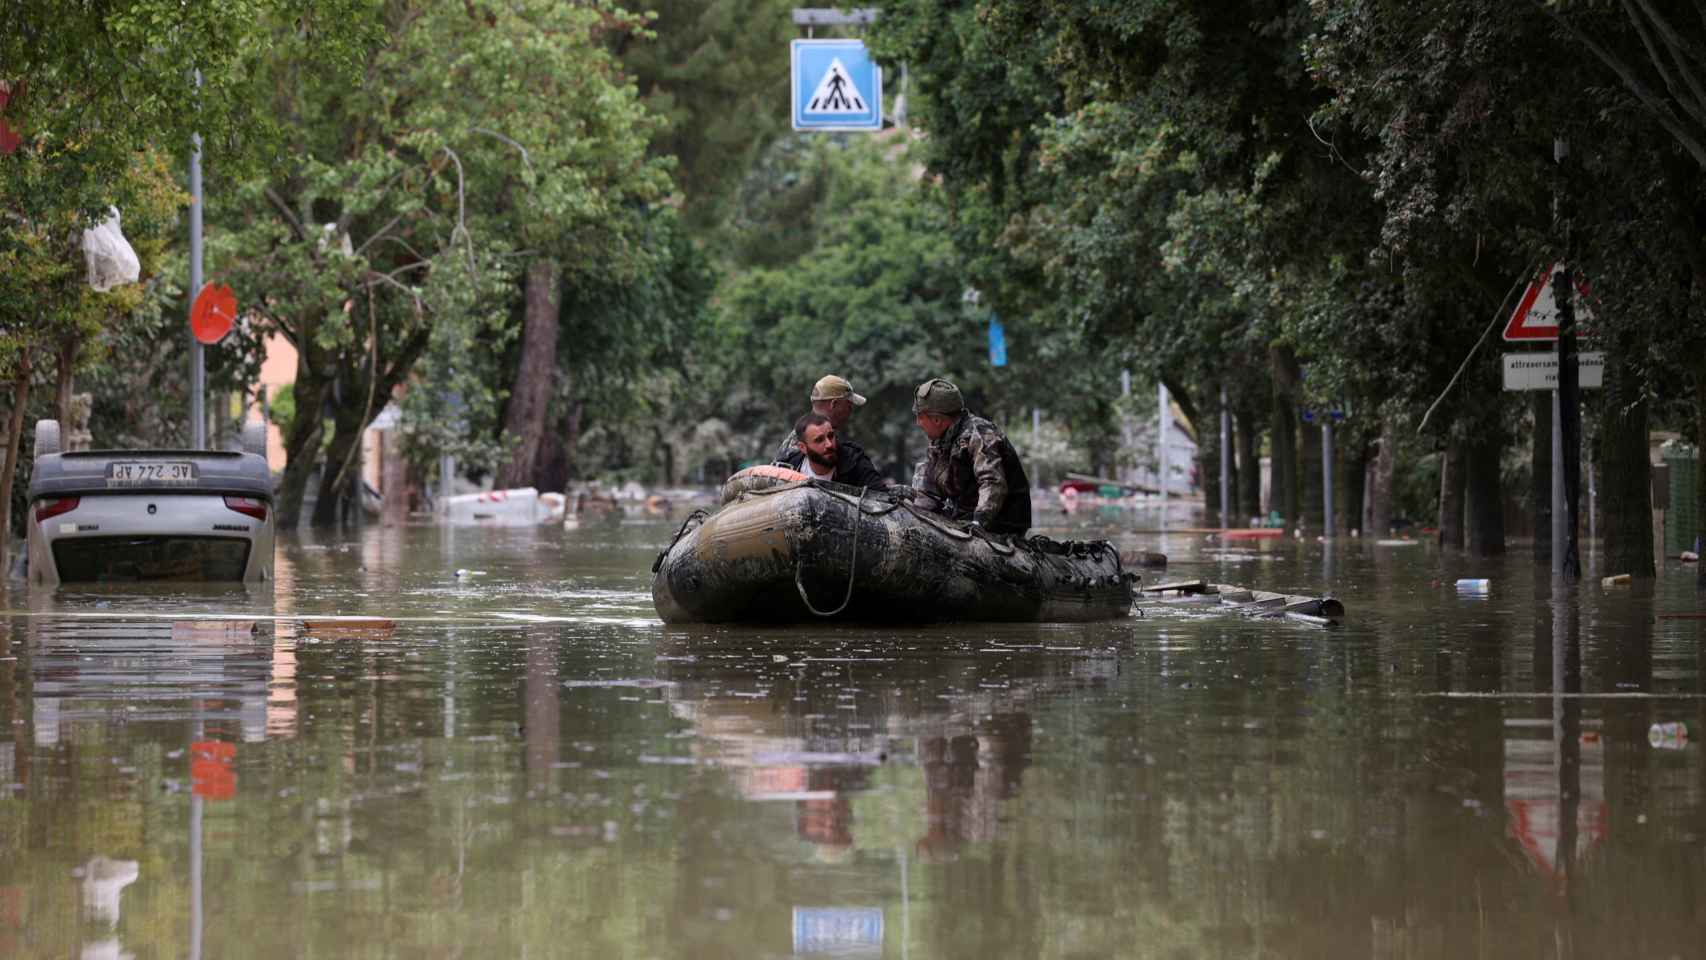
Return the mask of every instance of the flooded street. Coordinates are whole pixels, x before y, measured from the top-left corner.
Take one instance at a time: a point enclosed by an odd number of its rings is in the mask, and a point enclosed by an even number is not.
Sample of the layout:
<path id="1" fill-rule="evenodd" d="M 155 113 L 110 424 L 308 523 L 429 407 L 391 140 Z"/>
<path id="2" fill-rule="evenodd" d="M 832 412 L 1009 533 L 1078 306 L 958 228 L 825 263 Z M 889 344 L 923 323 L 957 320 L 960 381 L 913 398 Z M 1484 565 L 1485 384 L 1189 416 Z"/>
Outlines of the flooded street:
<path id="1" fill-rule="evenodd" d="M 1339 629 L 1176 607 L 1106 624 L 744 628 L 662 626 L 652 609 L 648 567 L 682 520 L 679 515 L 535 530 L 370 529 L 344 540 L 280 539 L 276 592 L 28 595 L 15 586 L 0 631 L 0 956 L 109 957 L 493 956 L 770 957 L 824 953 L 894 957 L 1696 957 L 1706 933 L 1697 902 L 1706 878 L 1706 698 L 1698 622 L 1658 616 L 1697 608 L 1692 571 L 1670 564 L 1655 585 L 1601 588 L 1593 556 L 1584 583 L 1558 598 L 1523 544 L 1496 563 L 1356 541 L 1227 549 L 1198 534 L 1124 535 L 1087 517 L 1053 535 L 1113 535 L 1121 549 L 1163 550 L 1174 560 L 1165 574 L 1299 593 L 1333 591 L 1350 612 Z M 1487 594 L 1458 594 L 1457 577 L 1489 578 Z"/>

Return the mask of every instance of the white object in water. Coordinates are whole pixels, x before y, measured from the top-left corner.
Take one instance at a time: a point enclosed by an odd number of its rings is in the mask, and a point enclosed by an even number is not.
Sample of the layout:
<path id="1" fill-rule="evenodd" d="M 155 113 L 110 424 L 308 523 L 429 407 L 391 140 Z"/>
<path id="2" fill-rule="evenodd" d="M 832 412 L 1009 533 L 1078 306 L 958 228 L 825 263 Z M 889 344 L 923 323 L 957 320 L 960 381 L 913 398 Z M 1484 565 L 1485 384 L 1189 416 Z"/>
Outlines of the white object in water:
<path id="1" fill-rule="evenodd" d="M 530 526 L 541 522 L 542 509 L 537 489 L 528 487 L 504 490 L 496 490 L 452 496 L 448 498 L 441 516 L 442 522 L 452 525 L 504 526 Z"/>
<path id="2" fill-rule="evenodd" d="M 1490 586 L 1490 579 L 1480 578 L 1482 579 L 1458 579 L 1455 584 L 1458 591 L 1464 593 L 1488 593 Z"/>

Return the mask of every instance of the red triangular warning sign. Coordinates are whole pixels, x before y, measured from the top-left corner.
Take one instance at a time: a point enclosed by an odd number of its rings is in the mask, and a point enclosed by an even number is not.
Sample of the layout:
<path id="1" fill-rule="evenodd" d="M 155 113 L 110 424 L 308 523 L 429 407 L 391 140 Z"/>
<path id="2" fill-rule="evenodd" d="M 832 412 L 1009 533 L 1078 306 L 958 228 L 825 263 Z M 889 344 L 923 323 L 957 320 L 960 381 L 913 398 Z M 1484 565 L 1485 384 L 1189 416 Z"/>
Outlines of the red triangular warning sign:
<path id="1" fill-rule="evenodd" d="M 1558 314 L 1554 288 L 1554 278 L 1560 268 L 1558 264 L 1549 264 L 1529 283 L 1503 331 L 1503 338 L 1508 341 L 1537 340 L 1556 340 L 1558 336 Z M 1581 276 L 1576 275 L 1575 286 L 1578 296 L 1575 303 L 1575 313 L 1578 332 L 1592 320 L 1593 316 L 1589 301 L 1592 292 Z"/>

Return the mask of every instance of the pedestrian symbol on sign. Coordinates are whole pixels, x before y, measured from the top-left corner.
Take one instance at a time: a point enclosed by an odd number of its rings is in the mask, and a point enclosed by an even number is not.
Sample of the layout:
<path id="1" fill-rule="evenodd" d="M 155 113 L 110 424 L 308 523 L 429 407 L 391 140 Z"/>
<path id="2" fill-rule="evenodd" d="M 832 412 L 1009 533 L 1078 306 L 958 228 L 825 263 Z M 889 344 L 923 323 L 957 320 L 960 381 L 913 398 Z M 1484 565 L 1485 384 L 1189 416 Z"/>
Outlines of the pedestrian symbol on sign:
<path id="1" fill-rule="evenodd" d="M 806 113 L 833 114 L 857 114 L 865 112 L 869 109 L 840 59 L 836 58 L 832 62 L 817 87 L 806 109 Z"/>
<path id="2" fill-rule="evenodd" d="M 882 72 L 860 39 L 798 39 L 791 42 L 791 109 L 793 130 L 878 132 L 883 128 L 882 105 Z"/>

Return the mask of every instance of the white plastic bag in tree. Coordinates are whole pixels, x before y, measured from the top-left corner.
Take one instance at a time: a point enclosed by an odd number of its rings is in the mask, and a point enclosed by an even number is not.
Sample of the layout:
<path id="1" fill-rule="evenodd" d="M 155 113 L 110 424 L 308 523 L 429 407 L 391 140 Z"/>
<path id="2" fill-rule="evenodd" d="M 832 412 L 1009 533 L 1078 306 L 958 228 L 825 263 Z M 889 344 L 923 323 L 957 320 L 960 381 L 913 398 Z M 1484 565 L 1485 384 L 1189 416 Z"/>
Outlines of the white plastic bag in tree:
<path id="1" fill-rule="evenodd" d="M 119 210 L 109 207 L 110 213 L 108 220 L 83 233 L 83 247 L 88 267 L 88 284 L 98 292 L 105 292 L 119 285 L 136 282 L 140 275 L 140 265 L 136 253 L 121 232 Z"/>

